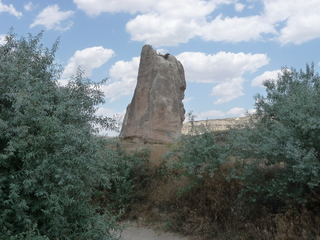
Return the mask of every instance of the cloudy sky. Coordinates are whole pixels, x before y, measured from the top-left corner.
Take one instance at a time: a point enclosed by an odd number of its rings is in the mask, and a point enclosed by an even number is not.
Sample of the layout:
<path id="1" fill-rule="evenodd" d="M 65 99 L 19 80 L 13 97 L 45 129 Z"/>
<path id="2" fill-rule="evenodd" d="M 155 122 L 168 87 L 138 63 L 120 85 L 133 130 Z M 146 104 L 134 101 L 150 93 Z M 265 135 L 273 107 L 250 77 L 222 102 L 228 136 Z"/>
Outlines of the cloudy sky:
<path id="1" fill-rule="evenodd" d="M 126 107 L 131 101 L 136 83 L 141 49 L 143 45 L 150 44 L 159 52 L 173 54 L 184 66 L 187 84 L 184 103 L 186 111 L 192 111 L 197 115 L 197 119 L 211 119 L 243 116 L 246 110 L 251 111 L 254 106 L 253 96 L 258 93 L 264 94 L 265 90 L 261 84 L 263 80 L 277 77 L 282 67 L 305 68 L 306 63 L 315 62 L 316 71 L 320 73 L 320 0 L 139 0 L 32 0 L 0 0 L 0 44 L 4 42 L 4 37 L 12 26 L 18 35 L 25 36 L 29 33 L 36 34 L 44 30 L 43 44 L 49 47 L 60 37 L 59 49 L 56 55 L 56 61 L 64 67 L 62 82 L 75 73 L 79 65 L 84 70 L 86 75 L 94 81 L 99 81 L 105 78 L 110 78 L 103 88 L 107 103 L 101 106 L 98 113 L 110 116 L 114 114 L 124 115 Z"/>

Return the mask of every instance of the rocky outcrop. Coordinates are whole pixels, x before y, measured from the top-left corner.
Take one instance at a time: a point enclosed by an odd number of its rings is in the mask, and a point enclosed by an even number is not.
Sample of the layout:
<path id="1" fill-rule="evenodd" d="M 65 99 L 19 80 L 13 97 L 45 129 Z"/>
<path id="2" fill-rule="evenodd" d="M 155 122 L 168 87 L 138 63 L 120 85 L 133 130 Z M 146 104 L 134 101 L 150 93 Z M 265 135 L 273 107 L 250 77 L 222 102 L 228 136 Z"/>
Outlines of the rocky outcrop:
<path id="1" fill-rule="evenodd" d="M 185 110 L 182 101 L 184 98 L 184 92 L 186 88 L 186 84 L 183 66 L 175 57 L 169 54 L 161 55 L 156 52 L 150 45 L 146 45 L 142 48 L 137 83 L 133 98 L 130 104 L 128 105 L 120 135 L 120 138 L 132 140 L 136 142 L 167 143 L 180 136 L 182 126 L 185 116 Z"/>
<path id="2" fill-rule="evenodd" d="M 222 131 L 227 130 L 231 127 L 234 127 L 240 125 L 244 125 L 248 123 L 250 118 L 248 117 L 238 117 L 234 118 L 216 119 L 201 120 L 199 121 L 194 121 L 192 125 L 190 121 L 184 124 L 181 131 L 183 135 L 189 134 L 192 128 L 192 126 L 196 128 L 196 133 L 201 133 L 205 130 L 214 131 Z"/>

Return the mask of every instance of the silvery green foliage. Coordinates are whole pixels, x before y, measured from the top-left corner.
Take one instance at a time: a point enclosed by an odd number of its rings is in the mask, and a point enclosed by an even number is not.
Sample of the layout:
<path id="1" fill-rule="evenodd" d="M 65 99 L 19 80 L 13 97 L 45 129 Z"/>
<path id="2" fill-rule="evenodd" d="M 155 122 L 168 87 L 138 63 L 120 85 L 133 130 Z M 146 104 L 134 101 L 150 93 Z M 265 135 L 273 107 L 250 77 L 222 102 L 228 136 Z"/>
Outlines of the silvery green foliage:
<path id="1" fill-rule="evenodd" d="M 138 151 L 132 151 L 128 154 L 122 146 L 116 143 L 116 149 L 108 167 L 107 171 L 112 177 L 110 182 L 110 186 L 107 191 L 107 196 L 110 201 L 109 207 L 115 210 L 119 210 L 125 212 L 134 202 L 139 201 L 137 198 L 139 194 L 139 189 L 145 189 L 150 181 L 151 169 L 147 166 L 150 158 L 150 151 L 147 149 L 142 149 Z"/>
<path id="2" fill-rule="evenodd" d="M 179 194 L 192 189 L 195 186 L 202 183 L 204 177 L 206 176 L 213 177 L 216 172 L 220 169 L 221 165 L 225 162 L 226 152 L 224 146 L 217 144 L 214 132 L 209 124 L 205 124 L 200 126 L 195 126 L 194 121 L 195 116 L 192 112 L 188 112 L 187 117 L 191 125 L 191 128 L 187 135 L 182 135 L 172 152 L 169 152 L 167 157 L 174 159 L 173 167 L 180 171 L 180 176 L 185 176 L 191 181 L 187 186 L 180 190 Z"/>
<path id="3" fill-rule="evenodd" d="M 58 47 L 58 40 L 51 49 L 46 48 L 40 44 L 42 34 L 18 39 L 15 34 L 9 33 L 6 38 L 6 43 L 0 46 L 0 218 L 0 239 L 115 239 L 115 219 L 110 215 L 96 215 L 93 207 L 89 204 L 94 185 L 98 184 L 107 185 L 110 177 L 105 173 L 106 156 L 102 140 L 94 135 L 97 131 L 94 126 L 100 124 L 107 128 L 113 128 L 113 119 L 94 116 L 98 104 L 103 103 L 103 95 L 98 86 L 84 77 L 80 70 L 69 82 L 64 88 L 57 83 L 62 70 L 54 61 L 55 53 Z"/>
<path id="4" fill-rule="evenodd" d="M 311 195 L 319 191 L 320 175 L 320 107 L 320 75 L 314 71 L 314 63 L 311 66 L 307 65 L 305 71 L 292 69 L 283 69 L 277 80 L 266 80 L 264 84 L 267 94 L 263 96 L 259 94 L 255 96 L 255 113 L 251 115 L 251 124 L 245 128 L 233 129 L 230 134 L 231 148 L 231 154 L 237 157 L 239 170 L 233 175 L 243 180 L 247 190 L 251 195 L 253 200 L 273 201 L 283 203 L 289 201 L 304 203 L 309 202 Z"/>

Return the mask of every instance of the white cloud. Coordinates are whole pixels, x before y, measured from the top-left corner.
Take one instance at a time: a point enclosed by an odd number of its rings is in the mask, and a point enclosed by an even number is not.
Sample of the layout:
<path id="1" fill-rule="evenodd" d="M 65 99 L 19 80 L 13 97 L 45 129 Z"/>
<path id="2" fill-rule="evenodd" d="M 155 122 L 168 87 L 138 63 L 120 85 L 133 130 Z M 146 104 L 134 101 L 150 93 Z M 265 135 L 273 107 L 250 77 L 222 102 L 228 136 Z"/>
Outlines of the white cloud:
<path id="1" fill-rule="evenodd" d="M 246 111 L 250 114 L 252 114 L 256 113 L 256 109 L 250 109 Z"/>
<path id="2" fill-rule="evenodd" d="M 250 73 L 254 72 L 261 67 L 269 63 L 269 59 L 266 54 L 252 54 L 219 52 L 216 54 L 207 54 L 199 52 L 185 52 L 176 56 L 183 64 L 187 81 L 209 83 L 217 83 L 219 84 L 212 89 L 212 95 L 218 98 L 215 104 L 218 104 L 230 101 L 242 95 L 242 85 L 244 81 L 242 75 L 248 72 Z"/>
<path id="3" fill-rule="evenodd" d="M 60 86 L 66 86 L 68 84 L 69 80 L 69 78 L 62 78 L 57 80 Z"/>
<path id="4" fill-rule="evenodd" d="M 55 29 L 53 30 L 65 31 L 69 29 L 70 29 L 73 24 L 73 21 L 71 21 L 65 22 L 65 20 L 72 16 L 74 13 L 73 11 L 69 11 L 63 12 L 64 11 L 59 11 L 59 7 L 56 3 L 55 5 L 51 5 L 47 7 L 41 12 L 38 14 L 34 21 L 30 26 L 30 28 L 34 28 L 33 27 L 38 25 L 42 25 L 48 30 Z"/>
<path id="5" fill-rule="evenodd" d="M 264 17 L 260 16 L 236 17 L 231 18 L 227 17 L 223 18 L 222 13 L 214 19 L 214 20 L 210 22 L 205 24 L 202 28 L 201 36 L 204 40 L 211 41 L 218 41 L 237 42 L 255 40 L 262 40 L 261 34 L 265 34 L 270 33 L 277 34 L 277 33 L 273 25 L 268 22 Z"/>
<path id="6" fill-rule="evenodd" d="M 117 122 L 118 127 L 122 128 L 121 127 L 122 123 L 126 110 L 124 110 L 120 112 L 113 109 L 107 108 L 102 106 L 100 107 L 99 107 L 96 113 L 97 116 L 105 116 L 114 118 Z M 119 133 L 115 131 L 105 130 L 100 129 L 99 135 L 114 137 L 119 135 Z M 119 130 L 121 130 L 120 128 Z"/>
<path id="7" fill-rule="evenodd" d="M 218 100 L 213 103 L 215 104 L 220 104 L 226 102 L 228 102 L 245 94 L 242 92 L 244 79 L 242 78 L 235 78 L 229 81 L 225 82 L 224 82 L 218 85 L 212 89 L 212 95 L 219 98 L 218 99 Z"/>
<path id="8" fill-rule="evenodd" d="M 185 103 L 189 102 L 194 99 L 194 97 L 191 97 L 183 99 L 183 103 Z"/>
<path id="9" fill-rule="evenodd" d="M 87 1 L 89 0 L 73 0 L 77 7 L 85 12 L 91 16 L 96 16 L 104 12 L 128 12 L 132 14 L 139 12 L 144 13 L 156 12 L 165 14 L 168 16 L 172 16 L 172 15 L 180 17 L 188 16 L 190 18 L 192 14 L 195 16 L 203 15 L 203 12 L 210 13 L 217 4 L 226 3 L 231 3 L 233 0 L 220 0 L 216 1 L 192 0 L 177 1 L 167 0 L 157 1 L 159 0 L 119 0 L 115 1 L 95 0 Z"/>
<path id="10" fill-rule="evenodd" d="M 77 6 L 78 9 L 80 9 L 90 16 L 97 16 L 104 12 L 112 12 L 110 13 L 119 12 L 128 12 L 132 14 L 133 14 L 139 11 L 143 12 L 148 10 L 156 1 L 154 0 L 134 0 L 136 1 L 128 0 L 112 0 L 108 1 L 102 0 L 73 0 L 73 1 Z"/>
<path id="11" fill-rule="evenodd" d="M 96 113 L 96 115 L 101 116 L 99 115 L 111 117 L 115 115 L 118 115 L 123 116 L 125 114 L 125 110 L 121 111 L 122 112 L 117 112 L 116 110 L 104 107 L 99 107 Z"/>
<path id="12" fill-rule="evenodd" d="M 98 68 L 106 62 L 113 56 L 115 52 L 111 49 L 106 49 L 101 46 L 97 46 L 95 47 L 87 48 L 85 49 L 76 51 L 73 57 L 71 57 L 68 61 L 68 63 L 64 70 L 62 77 L 64 78 L 68 78 L 72 75 L 75 75 L 79 66 L 80 66 L 81 69 L 85 71 L 85 76 L 90 77 L 94 68 Z"/>
<path id="13" fill-rule="evenodd" d="M 221 111 L 217 110 L 213 110 L 202 112 L 201 113 L 197 115 L 196 120 L 216 119 L 222 118 L 235 117 L 241 117 L 245 116 L 245 114 L 246 110 L 243 108 L 235 107 L 226 112 Z"/>
<path id="14" fill-rule="evenodd" d="M 282 44 L 292 43 L 299 44 L 320 37 L 320 14 L 319 16 L 320 8 L 319 0 L 291 0 L 289 4 L 287 0 L 262 0 L 263 9 L 259 14 L 242 17 L 224 15 L 217 13 L 217 17 L 210 21 L 211 14 L 218 8 L 220 11 L 222 4 L 234 4 L 235 11 L 240 12 L 247 6 L 234 0 L 214 0 L 210 1 L 198 0 L 186 0 L 182 1 L 162 0 L 138 0 L 134 1 L 130 0 L 107 1 L 103 0 L 73 0 L 77 7 L 92 16 L 96 16 L 104 12 L 126 12 L 137 15 L 127 23 L 126 28 L 132 40 L 145 42 L 152 45 L 161 46 L 177 45 L 180 43 L 184 43 L 195 37 L 199 37 L 208 41 L 220 41 L 235 42 L 255 40 L 265 40 L 276 39 Z M 251 9 L 253 5 L 247 7 Z"/>
<path id="15" fill-rule="evenodd" d="M 243 108 L 236 107 L 231 109 L 226 113 L 226 115 L 231 116 L 237 116 L 241 117 L 245 116 L 245 114 L 246 110 Z"/>
<path id="16" fill-rule="evenodd" d="M 235 10 L 238 12 L 242 12 L 245 7 L 245 5 L 241 3 L 236 3 L 235 6 Z"/>
<path id="17" fill-rule="evenodd" d="M 166 54 L 168 51 L 169 50 L 162 48 L 158 48 L 160 49 L 156 49 L 156 52 L 162 54 Z"/>
<path id="18" fill-rule="evenodd" d="M 136 85 L 137 79 L 138 69 L 139 67 L 140 57 L 135 57 L 130 61 L 118 61 L 110 68 L 109 72 L 112 82 L 108 85 L 101 87 L 104 93 L 106 98 L 110 98 L 110 102 L 113 102 L 123 96 L 131 95 L 134 91 Z"/>
<path id="19" fill-rule="evenodd" d="M 261 67 L 269 63 L 269 59 L 266 54 L 247 54 L 240 52 L 241 53 L 222 52 L 222 51 L 215 54 L 207 54 L 200 52 L 184 52 L 176 56 L 179 61 L 183 64 L 185 70 L 186 76 L 186 80 L 193 82 L 216 83 L 220 83 L 234 78 L 238 78 L 242 76 L 245 72 L 254 72 Z"/>
<path id="20" fill-rule="evenodd" d="M 317 14 L 315 14 L 308 16 L 303 16 L 300 18 L 296 17 L 296 18 L 293 17 L 287 20 L 287 26 L 282 29 L 281 29 L 279 38 L 278 39 L 282 44 L 286 44 L 291 42 L 295 44 L 300 44 L 316 38 L 320 38 L 320 14 L 319 16 L 320 9 L 319 9 Z"/>
<path id="21" fill-rule="evenodd" d="M 31 2 L 26 3 L 28 4 L 24 4 L 24 10 L 27 11 L 31 11 L 35 9 L 37 7 Z"/>
<path id="22" fill-rule="evenodd" d="M 180 43 L 185 43 L 196 35 L 196 33 L 198 26 L 193 22 L 186 22 L 179 19 L 168 18 L 165 16 L 153 13 L 136 16 L 136 18 L 127 23 L 126 28 L 130 35 L 132 40 L 137 41 L 143 41 L 148 44 L 156 46 L 174 46 Z"/>
<path id="23" fill-rule="evenodd" d="M 126 28 L 131 37 L 132 40 L 141 41 L 157 46 L 172 46 L 188 42 L 188 40 L 198 35 L 202 24 L 206 21 L 206 16 L 214 10 L 216 6 L 213 1 L 190 0 L 180 1 L 165 0 L 163 1 L 155 1 L 154 4 L 150 5 L 150 10 L 146 13 L 139 15 L 127 23 Z M 227 0 L 221 0 L 220 2 L 230 2 Z"/>
<path id="24" fill-rule="evenodd" d="M 235 17 L 231 18 L 220 15 L 206 26 L 203 27 L 203 36 L 204 40 L 237 42 L 241 41 L 258 40 L 263 39 L 263 34 L 273 34 L 274 38 L 281 42 L 281 44 L 293 43 L 298 44 L 320 37 L 320 14 L 320 5 L 318 0 L 312 0 L 308 1 L 302 0 L 292 0 L 289 4 L 287 0 L 263 0 L 264 10 L 260 15 L 256 15 L 243 17 Z"/>
<path id="25" fill-rule="evenodd" d="M 221 0 L 215 1 L 193 0 L 176 1 L 168 0 L 140 0 L 136 1 L 128 0 L 109 1 L 99 0 L 93 0 L 89 1 L 83 0 L 74 0 L 74 2 L 78 8 L 84 11 L 89 15 L 94 16 L 101 14 L 103 12 L 128 12 L 132 14 L 137 13 L 141 13 L 133 19 L 128 22 L 126 26 L 127 31 L 131 35 L 131 39 L 135 41 L 142 41 L 155 46 L 172 46 L 187 42 L 189 39 L 199 35 L 201 27 L 206 21 L 206 17 L 215 9 L 218 4 L 229 4 L 233 2 L 233 0 Z"/>
<path id="26" fill-rule="evenodd" d="M 114 102 L 115 101 L 121 97 L 129 95 L 131 95 L 134 91 L 136 84 L 136 79 L 132 78 L 124 78 L 116 82 L 114 82 L 106 86 L 102 86 L 104 87 L 102 89 L 106 98 L 110 98 L 110 102 Z"/>
<path id="27" fill-rule="evenodd" d="M 0 34 L 0 45 L 4 45 L 6 42 L 6 38 L 5 40 L 6 36 L 5 34 Z"/>
<path id="28" fill-rule="evenodd" d="M 109 72 L 110 72 L 110 76 L 114 79 L 127 78 L 136 78 L 138 73 L 138 69 L 140 61 L 140 57 L 133 57 L 131 61 L 128 62 L 124 61 L 119 61 L 114 64 L 111 68 Z"/>
<path id="29" fill-rule="evenodd" d="M 202 112 L 201 113 L 197 115 L 196 120 L 200 120 L 213 119 L 222 118 L 226 116 L 226 113 L 222 111 L 216 110 L 212 110 L 208 111 Z"/>
<path id="30" fill-rule="evenodd" d="M 251 86 L 255 86 L 264 87 L 262 83 L 263 83 L 263 81 L 267 80 L 272 79 L 276 80 L 278 77 L 280 73 L 281 75 L 282 71 L 280 70 L 277 70 L 273 71 L 267 71 L 265 72 L 261 75 L 254 78 L 251 83 Z"/>
<path id="31" fill-rule="evenodd" d="M 17 18 L 21 18 L 22 14 L 21 12 L 17 11 L 13 5 L 12 4 L 8 5 L 3 4 L 1 1 L 1 0 L 0 1 L 0 13 L 3 12 L 7 12 L 12 15 L 16 16 Z"/>
<path id="32" fill-rule="evenodd" d="M 320 5 L 318 0 L 311 0 L 307 1 L 303 0 L 291 0 L 289 4 L 287 0 L 280 0 L 274 1 L 268 0 L 264 0 L 265 14 L 269 21 L 276 25 L 279 23 L 284 23 L 285 25 L 281 30 L 280 28 L 280 33 L 276 40 L 280 41 L 283 44 L 291 43 L 298 44 L 320 37 L 320 18 L 319 14 L 320 10 Z"/>

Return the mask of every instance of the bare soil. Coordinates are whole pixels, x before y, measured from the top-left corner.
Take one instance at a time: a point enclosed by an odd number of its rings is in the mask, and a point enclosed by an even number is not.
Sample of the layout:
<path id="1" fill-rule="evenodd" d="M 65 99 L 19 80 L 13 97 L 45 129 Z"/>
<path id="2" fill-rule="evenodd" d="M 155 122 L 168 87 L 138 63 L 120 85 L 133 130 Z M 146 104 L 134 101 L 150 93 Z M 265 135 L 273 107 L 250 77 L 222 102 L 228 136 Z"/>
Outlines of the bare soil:
<path id="1" fill-rule="evenodd" d="M 125 225 L 129 224 L 128 225 L 124 230 L 122 234 L 123 239 L 126 240 L 188 240 L 188 238 L 180 236 L 176 234 L 157 230 L 154 230 L 148 227 L 139 226 L 137 223 L 131 223 L 133 222 L 125 224 Z"/>

